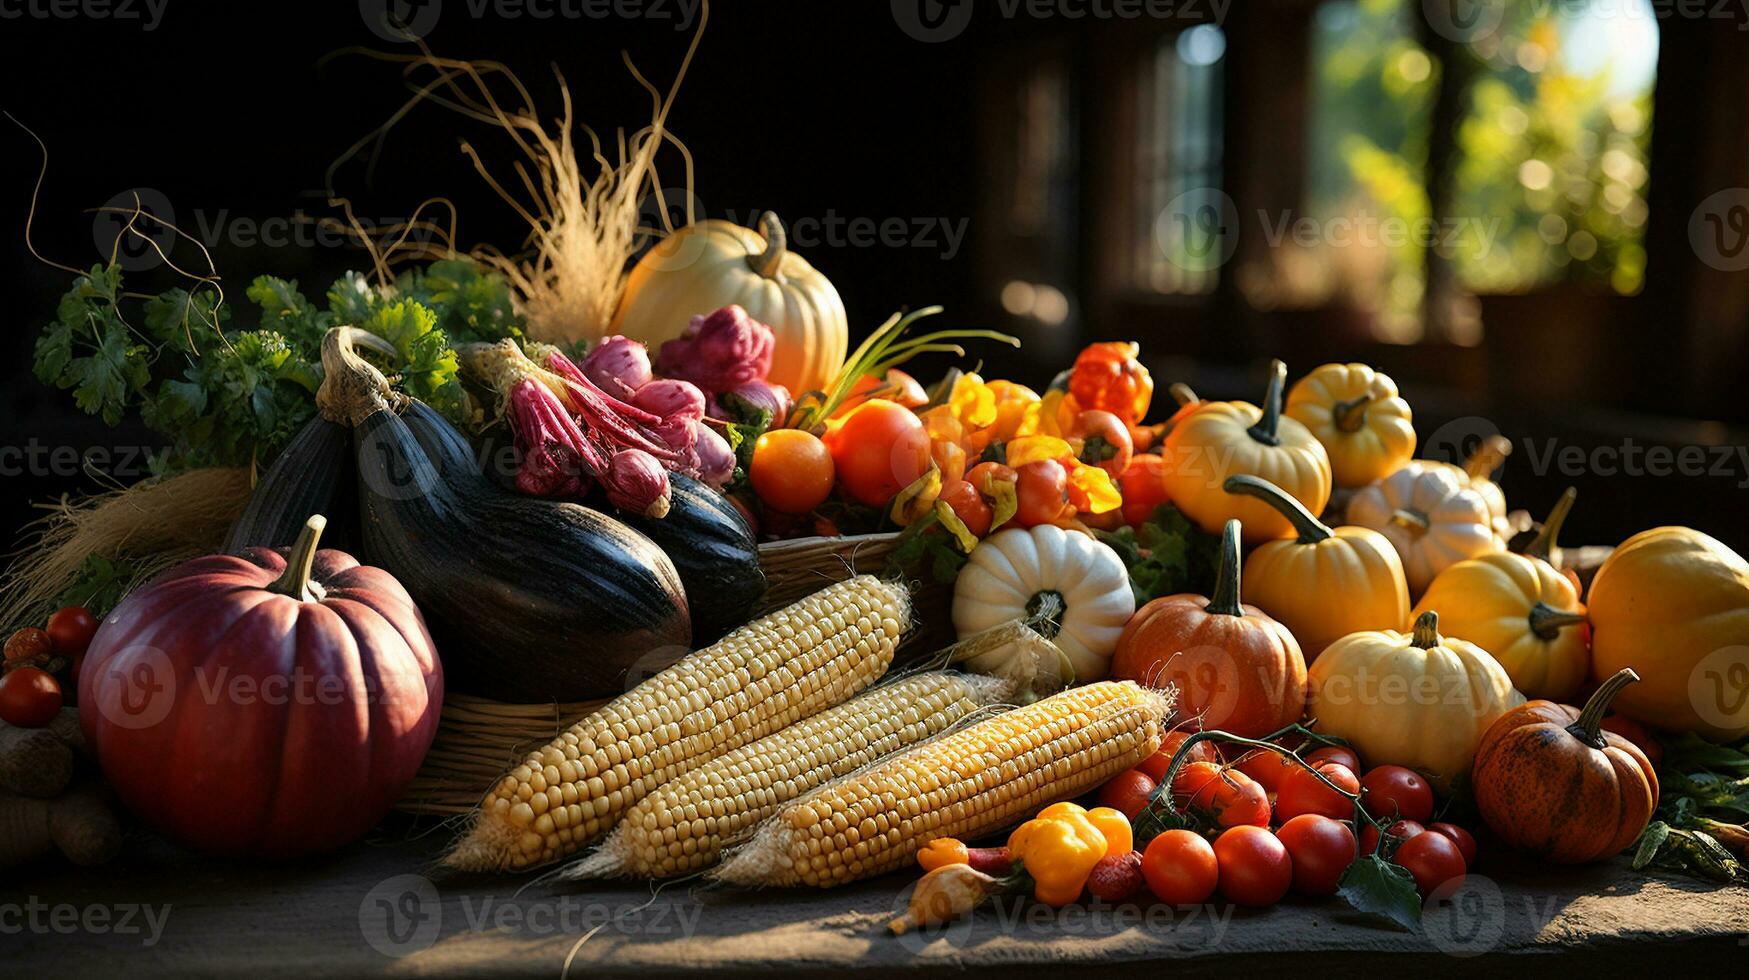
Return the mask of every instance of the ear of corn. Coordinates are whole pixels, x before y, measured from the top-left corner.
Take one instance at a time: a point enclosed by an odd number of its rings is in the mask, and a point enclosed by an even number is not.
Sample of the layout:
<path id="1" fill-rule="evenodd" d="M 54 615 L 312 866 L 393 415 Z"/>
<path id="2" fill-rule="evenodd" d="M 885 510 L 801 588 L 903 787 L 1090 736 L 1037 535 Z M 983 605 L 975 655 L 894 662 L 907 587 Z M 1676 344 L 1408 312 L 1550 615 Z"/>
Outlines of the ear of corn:
<path id="1" fill-rule="evenodd" d="M 572 726 L 510 771 L 486 797 L 469 830 L 445 858 L 445 864 L 464 870 L 521 870 L 557 861 L 606 833 L 624 812 L 661 784 L 849 698 L 873 683 L 886 671 L 910 619 L 909 598 L 902 586 L 859 575 L 736 630 L 714 645 L 691 654 Z"/>
<path id="2" fill-rule="evenodd" d="M 939 837 L 971 839 L 1011 825 L 1049 803 L 1072 797 L 1139 763 L 1158 749 L 1173 695 L 1129 682 L 1106 681 L 1071 689 L 983 721 L 900 754 L 785 806 L 744 846 L 732 851 L 712 876 L 733 884 L 752 886 L 833 886 L 907 865 L 922 844 Z"/>
<path id="3" fill-rule="evenodd" d="M 565 878 L 589 878 L 622 875 L 662 878 L 686 874 L 713 865 L 725 846 L 736 842 L 779 807 L 806 792 L 945 731 L 980 708 L 1008 696 L 1014 684 L 991 677 L 932 671 L 887 683 L 764 738 L 723 755 L 685 775 L 664 783 L 630 810 L 598 849 L 560 874 Z"/>

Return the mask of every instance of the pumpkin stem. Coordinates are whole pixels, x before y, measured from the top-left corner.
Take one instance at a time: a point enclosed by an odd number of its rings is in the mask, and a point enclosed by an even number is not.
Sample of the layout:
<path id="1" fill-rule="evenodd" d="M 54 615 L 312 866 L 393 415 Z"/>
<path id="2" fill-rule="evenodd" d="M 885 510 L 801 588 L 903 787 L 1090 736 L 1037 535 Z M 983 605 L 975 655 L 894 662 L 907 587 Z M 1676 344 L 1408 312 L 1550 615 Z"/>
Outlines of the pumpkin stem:
<path id="1" fill-rule="evenodd" d="M 1270 446 L 1280 445 L 1278 432 L 1286 374 L 1286 364 L 1277 358 L 1270 363 L 1270 378 L 1262 408 L 1262 415 L 1258 423 L 1248 429 L 1248 434 L 1257 441 Z"/>
<path id="2" fill-rule="evenodd" d="M 1024 624 L 1048 639 L 1054 639 L 1061 630 L 1061 622 L 1065 607 L 1063 596 L 1055 590 L 1046 590 L 1034 594 L 1027 602 L 1026 610 L 1028 615 Z"/>
<path id="3" fill-rule="evenodd" d="M 1551 510 L 1537 535 L 1525 549 L 1523 554 L 1528 557 L 1541 559 L 1553 566 L 1559 553 L 1557 537 L 1576 499 L 1577 492 L 1575 487 L 1569 486 Z"/>
<path id="4" fill-rule="evenodd" d="M 1266 480 L 1247 474 L 1237 474 L 1227 478 L 1223 487 L 1227 493 L 1251 496 L 1262 500 L 1286 518 L 1296 530 L 1299 544 L 1316 544 L 1331 538 L 1335 532 L 1320 521 L 1298 500 Z"/>
<path id="5" fill-rule="evenodd" d="M 1642 679 L 1632 668 L 1623 668 L 1602 683 L 1593 695 L 1588 699 L 1577 720 L 1568 730 L 1574 736 L 1594 748 L 1604 748 L 1606 741 L 1601 732 L 1601 722 L 1615 696 L 1628 685 Z"/>
<path id="6" fill-rule="evenodd" d="M 1420 615 L 1415 621 L 1412 632 L 1412 645 L 1416 648 L 1425 650 L 1435 648 L 1441 645 L 1443 640 L 1438 631 L 1438 615 L 1436 611 L 1428 610 Z"/>
<path id="7" fill-rule="evenodd" d="M 1395 510 L 1389 518 L 1392 522 L 1418 533 L 1428 531 L 1431 522 L 1425 513 L 1413 509 L 1405 508 Z"/>
<path id="8" fill-rule="evenodd" d="M 1587 622 L 1586 614 L 1579 612 L 1569 612 L 1555 609 L 1539 601 L 1532 608 L 1529 614 L 1529 629 L 1542 640 L 1555 640 L 1562 628 Z"/>
<path id="9" fill-rule="evenodd" d="M 1226 523 L 1222 534 L 1220 559 L 1215 586 L 1206 610 L 1210 613 L 1243 617 L 1244 613 L 1240 600 L 1241 590 L 1240 536 L 1241 522 L 1231 518 Z"/>
<path id="10" fill-rule="evenodd" d="M 1168 392 L 1179 408 L 1194 404 L 1200 400 L 1195 391 L 1186 384 L 1181 382 L 1175 382 L 1168 386 Z"/>
<path id="11" fill-rule="evenodd" d="M 747 261 L 750 268 L 765 279 L 778 279 L 780 267 L 787 248 L 787 236 L 781 223 L 774 213 L 767 211 L 762 214 L 760 220 L 760 233 L 766 240 L 766 249 L 757 255 L 749 255 Z"/>
<path id="12" fill-rule="evenodd" d="M 1332 417 L 1337 430 L 1347 433 L 1356 433 L 1364 426 L 1366 411 L 1379 397 L 1370 393 L 1355 399 L 1337 402 L 1332 407 Z"/>
<path id="13" fill-rule="evenodd" d="M 1503 436 L 1496 434 L 1484 439 L 1465 462 L 1463 468 L 1472 480 L 1489 476 L 1499 467 L 1512 452 L 1512 443 Z"/>
<path id="14" fill-rule="evenodd" d="M 320 514 L 313 514 L 308 519 L 287 556 L 287 564 L 281 576 L 265 588 L 269 591 L 288 596 L 303 602 L 319 601 L 320 596 L 312 590 L 311 575 L 320 537 L 326 525 L 326 518 Z"/>

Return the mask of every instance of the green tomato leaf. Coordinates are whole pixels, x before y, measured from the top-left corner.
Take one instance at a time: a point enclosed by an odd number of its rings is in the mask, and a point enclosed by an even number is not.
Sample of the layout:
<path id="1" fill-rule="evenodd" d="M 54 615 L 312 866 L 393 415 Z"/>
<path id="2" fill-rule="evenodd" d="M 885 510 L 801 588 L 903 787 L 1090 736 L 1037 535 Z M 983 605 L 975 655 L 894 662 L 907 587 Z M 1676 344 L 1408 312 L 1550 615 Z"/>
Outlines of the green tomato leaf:
<path id="1" fill-rule="evenodd" d="M 1374 855 L 1362 855 L 1355 860 L 1341 878 L 1337 892 L 1357 910 L 1381 916 L 1412 930 L 1418 927 L 1421 915 L 1421 904 L 1413 878 L 1406 868 L 1385 861 Z"/>

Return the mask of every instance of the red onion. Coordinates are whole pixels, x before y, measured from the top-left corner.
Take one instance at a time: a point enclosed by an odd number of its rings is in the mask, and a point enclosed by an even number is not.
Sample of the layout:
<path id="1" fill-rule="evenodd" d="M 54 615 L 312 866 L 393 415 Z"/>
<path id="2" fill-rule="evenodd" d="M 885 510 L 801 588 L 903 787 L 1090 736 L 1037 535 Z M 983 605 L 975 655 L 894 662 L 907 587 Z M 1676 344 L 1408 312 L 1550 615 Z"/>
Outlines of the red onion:
<path id="1" fill-rule="evenodd" d="M 737 462 L 735 454 L 723 437 L 708 425 L 698 424 L 697 429 L 697 440 L 696 451 L 699 463 L 698 480 L 716 489 L 721 489 L 733 475 Z"/>
<path id="2" fill-rule="evenodd" d="M 637 341 L 615 335 L 604 339 L 589 352 L 581 366 L 581 373 L 599 387 L 610 394 L 623 399 L 627 398 L 650 382 L 653 376 L 650 358 L 646 347 Z"/>

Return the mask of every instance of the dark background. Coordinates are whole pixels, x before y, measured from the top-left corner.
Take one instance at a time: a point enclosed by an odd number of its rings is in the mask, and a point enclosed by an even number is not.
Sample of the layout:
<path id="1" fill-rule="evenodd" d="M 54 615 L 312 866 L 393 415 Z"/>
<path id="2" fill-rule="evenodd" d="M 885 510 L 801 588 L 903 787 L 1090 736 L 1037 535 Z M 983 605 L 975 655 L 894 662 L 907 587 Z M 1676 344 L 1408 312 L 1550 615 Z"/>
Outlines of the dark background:
<path id="1" fill-rule="evenodd" d="M 1140 32 L 1180 31 L 1197 19 L 1166 25 L 996 18 L 987 0 L 964 33 L 945 43 L 920 43 L 900 29 L 888 2 L 718 1 L 669 123 L 696 159 L 695 190 L 709 217 L 771 209 L 786 217 L 970 221 L 970 239 L 949 259 L 941 244 L 883 248 L 822 241 L 804 253 L 838 285 L 857 336 L 900 307 L 942 303 L 957 324 L 1011 328 L 1028 339 L 1027 357 L 986 350 L 988 372 L 1043 386 L 1088 339 L 1139 338 L 1160 383 L 1186 379 L 1210 396 L 1255 398 L 1267 358 L 1283 355 L 1296 375 L 1324 360 L 1365 359 L 1389 368 L 1406 390 L 1430 455 L 1452 456 L 1479 427 L 1565 446 L 1743 447 L 1747 273 L 1720 274 L 1699 264 L 1683 236 L 1696 202 L 1716 190 L 1749 184 L 1744 115 L 1749 102 L 1749 37 L 1725 20 L 1662 23 L 1644 288 L 1629 298 L 1561 291 L 1483 303 L 1490 331 L 1481 346 L 1385 346 L 1357 337 L 1340 311 L 1312 314 L 1257 310 L 1228 283 L 1192 301 L 1136 305 L 1102 294 L 1104 252 L 1088 219 L 1102 193 L 1093 165 L 1112 151 L 1110 63 Z M 83 268 L 99 260 L 91 209 L 134 187 L 162 191 L 183 226 L 327 213 L 321 192 L 325 168 L 405 100 L 396 66 L 339 51 L 358 44 L 402 51 L 369 31 L 357 3 L 239 4 L 170 0 L 153 31 L 134 20 L 24 16 L 0 21 L 0 85 L 6 109 L 47 143 L 49 158 L 31 236 L 42 257 Z M 619 59 L 622 49 L 660 89 L 671 81 L 690 38 L 673 20 L 472 18 L 463 0 L 449 0 L 426 39 L 439 54 L 508 61 L 546 107 L 559 107 L 549 65 L 563 70 L 583 121 L 602 134 L 647 123 L 650 106 Z M 990 204 L 1003 173 L 999 129 L 1027 67 L 1043 55 L 1066 67 L 1074 148 L 1087 173 L 1053 202 L 1054 264 L 1074 314 L 1057 328 L 1009 317 L 996 300 L 1013 237 Z M 1226 15 L 1224 186 L 1247 207 L 1292 173 L 1306 138 L 1303 45 L 1311 0 L 1239 1 Z M 33 258 L 22 235 L 40 151 L 24 130 L 0 120 L 6 179 L 0 186 L 0 228 L 10 300 L 4 344 L 4 446 L 150 445 L 143 428 L 109 429 L 30 377 L 30 347 L 70 276 Z M 460 136 L 474 139 L 488 158 L 508 163 L 511 151 L 489 128 L 427 105 L 415 111 L 391 134 L 371 180 L 354 164 L 336 182 L 368 219 L 403 218 L 424 198 L 444 194 L 459 205 L 459 245 L 516 247 L 526 229 L 487 189 L 457 148 Z M 1689 523 L 1749 551 L 1749 519 L 1742 513 L 1749 461 L 1732 455 L 1728 472 L 1696 477 L 1623 476 L 1588 466 L 1567 474 L 1512 461 L 1501 478 L 1513 503 L 1540 513 L 1569 481 L 1581 485 L 1581 504 L 1568 525 L 1572 542 L 1610 543 L 1653 524 Z M 212 255 L 233 299 L 259 273 L 296 277 L 313 294 L 364 257 L 338 243 L 273 247 L 221 238 Z M 22 524 L 31 500 L 101 486 L 101 480 L 42 466 L 0 479 L 0 525 Z M 162 268 L 129 283 L 155 291 L 177 283 Z M 679 184 L 677 158 L 667 157 L 662 183 Z M 181 248 L 175 259 L 196 266 L 199 254 Z"/>

